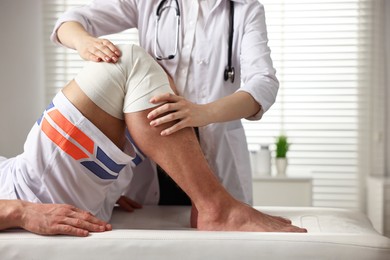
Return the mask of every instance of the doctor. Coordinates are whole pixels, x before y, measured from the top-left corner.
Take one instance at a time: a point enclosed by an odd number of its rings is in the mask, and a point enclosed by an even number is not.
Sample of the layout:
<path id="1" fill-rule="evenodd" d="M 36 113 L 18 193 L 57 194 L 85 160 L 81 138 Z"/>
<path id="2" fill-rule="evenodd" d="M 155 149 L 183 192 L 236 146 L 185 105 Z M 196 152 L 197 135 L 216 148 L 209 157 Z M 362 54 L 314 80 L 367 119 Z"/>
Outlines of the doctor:
<path id="1" fill-rule="evenodd" d="M 250 161 L 245 134 L 240 119 L 259 120 L 275 101 L 278 85 L 270 54 L 263 6 L 256 0 L 164 0 L 160 1 L 122 0 L 94 0 L 89 5 L 69 10 L 57 22 L 51 37 L 52 41 L 77 50 L 81 58 L 98 62 L 117 62 L 121 55 L 119 49 L 109 41 L 97 37 L 122 31 L 131 28 L 138 28 L 140 45 L 153 56 L 174 80 L 180 98 L 168 94 L 152 98 L 151 102 L 169 101 L 170 103 L 151 112 L 147 117 L 152 120 L 151 125 L 156 126 L 169 121 L 176 121 L 173 126 L 161 132 L 162 135 L 168 135 L 184 127 L 199 127 L 200 143 L 207 160 L 220 181 L 235 198 L 248 204 L 252 204 L 252 189 Z M 160 198 L 158 180 L 155 169 L 146 174 L 149 165 L 146 160 L 135 169 L 143 173 L 135 175 L 139 182 L 131 188 L 127 196 L 143 204 L 157 204 Z M 140 187 L 149 192 L 141 192 L 135 188 Z M 167 116 L 156 118 L 168 112 Z"/>

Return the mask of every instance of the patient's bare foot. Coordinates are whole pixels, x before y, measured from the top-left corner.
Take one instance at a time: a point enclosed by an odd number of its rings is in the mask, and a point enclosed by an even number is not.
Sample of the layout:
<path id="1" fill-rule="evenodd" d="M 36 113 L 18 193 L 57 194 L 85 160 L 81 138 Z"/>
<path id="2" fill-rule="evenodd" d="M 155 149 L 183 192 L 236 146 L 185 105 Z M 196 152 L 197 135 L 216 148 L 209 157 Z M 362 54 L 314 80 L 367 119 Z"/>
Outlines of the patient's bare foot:
<path id="1" fill-rule="evenodd" d="M 271 216 L 263 213 L 245 204 L 238 202 L 234 202 L 217 209 L 206 210 L 205 212 L 199 211 L 197 226 L 199 230 L 220 231 L 243 231 L 266 232 L 307 232 L 306 229 L 297 227 L 293 225 L 292 226 L 290 221 L 280 217 Z"/>
<path id="2" fill-rule="evenodd" d="M 195 206 L 193 205 L 191 209 L 190 221 L 192 229 L 193 228 L 197 228 L 198 214 L 198 212 Z M 274 216 L 263 213 L 261 213 L 265 216 L 269 216 L 267 217 L 274 219 L 275 221 L 279 221 L 286 224 L 291 224 L 291 220 L 278 216 Z"/>
<path id="3" fill-rule="evenodd" d="M 270 217 L 271 217 L 279 221 L 286 223 L 291 224 L 291 220 L 287 219 L 283 217 L 278 216 L 274 216 L 266 214 L 267 215 Z M 263 214 L 265 214 L 264 212 Z"/>

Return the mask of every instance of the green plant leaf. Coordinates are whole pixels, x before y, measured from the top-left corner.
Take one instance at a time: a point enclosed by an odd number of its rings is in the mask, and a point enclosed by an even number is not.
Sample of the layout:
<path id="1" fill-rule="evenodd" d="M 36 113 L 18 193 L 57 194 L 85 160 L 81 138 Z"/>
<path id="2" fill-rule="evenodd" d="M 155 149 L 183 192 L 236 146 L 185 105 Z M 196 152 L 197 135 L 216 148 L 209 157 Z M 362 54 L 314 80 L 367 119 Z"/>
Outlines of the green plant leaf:
<path id="1" fill-rule="evenodd" d="M 281 135 L 277 137 L 275 145 L 276 145 L 276 158 L 286 158 L 287 153 L 289 149 L 289 145 L 288 141 L 287 136 L 283 135 Z"/>

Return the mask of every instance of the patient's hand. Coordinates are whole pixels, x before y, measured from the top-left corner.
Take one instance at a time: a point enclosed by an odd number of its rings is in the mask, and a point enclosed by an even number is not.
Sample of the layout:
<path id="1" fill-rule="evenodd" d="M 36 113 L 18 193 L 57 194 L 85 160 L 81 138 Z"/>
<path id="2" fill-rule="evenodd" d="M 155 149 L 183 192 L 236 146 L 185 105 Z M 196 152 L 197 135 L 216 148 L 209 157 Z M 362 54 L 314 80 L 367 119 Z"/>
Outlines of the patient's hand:
<path id="1" fill-rule="evenodd" d="M 124 196 L 122 196 L 118 199 L 117 203 L 120 207 L 120 208 L 125 210 L 129 212 L 133 212 L 135 209 L 139 209 L 142 208 L 142 205 L 138 203 L 131 199 Z"/>
<path id="2" fill-rule="evenodd" d="M 20 217 L 20 222 L 17 226 L 34 233 L 44 235 L 54 235 L 59 234 L 77 236 L 87 236 L 91 232 L 100 232 L 107 231 L 112 229 L 111 225 L 97 218 L 90 213 L 70 205 L 62 204 L 38 204 L 23 201 L 23 206 Z"/>

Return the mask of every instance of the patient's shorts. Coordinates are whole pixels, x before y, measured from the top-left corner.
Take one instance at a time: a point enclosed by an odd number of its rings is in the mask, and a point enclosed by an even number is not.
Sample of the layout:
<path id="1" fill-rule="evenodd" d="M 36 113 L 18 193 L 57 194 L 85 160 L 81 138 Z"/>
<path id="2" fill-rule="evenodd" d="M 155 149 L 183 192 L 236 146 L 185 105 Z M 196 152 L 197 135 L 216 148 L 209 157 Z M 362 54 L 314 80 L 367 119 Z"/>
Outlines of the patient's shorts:
<path id="1" fill-rule="evenodd" d="M 80 113 L 66 97 L 60 92 L 38 120 L 31 130 L 26 140 L 23 153 L 14 158 L 9 159 L 0 163 L 0 199 L 18 199 L 40 203 L 61 203 L 70 204 L 88 211 L 105 220 L 109 220 L 116 201 L 122 193 L 123 189 L 129 185 L 133 175 L 131 167 L 135 154 L 131 144 L 128 140 L 123 151 L 108 139 L 99 129 Z"/>
<path id="2" fill-rule="evenodd" d="M 60 92 L 56 96 L 30 131 L 24 146 L 24 152 L 16 157 L 0 161 L 0 199 L 18 199 L 40 203 L 63 203 L 70 204 L 90 212 L 103 220 L 109 220 L 116 201 L 130 183 L 133 176 L 132 168 L 137 160 L 135 149 L 128 140 L 123 151 L 108 139 L 99 129 L 80 113 L 66 97 Z M 88 63 L 77 77 L 77 82 L 85 93 L 98 105 L 112 115 L 122 119 L 122 112 L 134 112 L 155 106 L 149 103 L 150 96 L 170 91 L 167 77 L 164 71 L 144 52 L 139 47 L 129 45 L 121 47 L 122 55 L 121 60 L 118 64 L 104 63 Z"/>
<path id="3" fill-rule="evenodd" d="M 96 104 L 105 111 L 116 118 L 123 119 L 123 113 L 135 112 L 157 106 L 148 101 L 154 96 L 168 92 L 173 93 L 170 87 L 167 75 L 157 62 L 141 47 L 134 45 L 117 45 L 121 51 L 122 55 L 117 63 L 104 63 L 88 62 L 76 77 L 75 80 L 86 95 Z M 122 103 L 117 100 L 122 100 L 125 93 L 125 97 Z"/>

